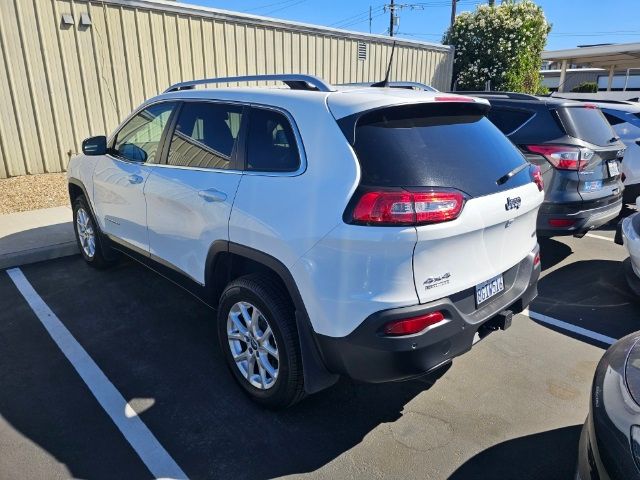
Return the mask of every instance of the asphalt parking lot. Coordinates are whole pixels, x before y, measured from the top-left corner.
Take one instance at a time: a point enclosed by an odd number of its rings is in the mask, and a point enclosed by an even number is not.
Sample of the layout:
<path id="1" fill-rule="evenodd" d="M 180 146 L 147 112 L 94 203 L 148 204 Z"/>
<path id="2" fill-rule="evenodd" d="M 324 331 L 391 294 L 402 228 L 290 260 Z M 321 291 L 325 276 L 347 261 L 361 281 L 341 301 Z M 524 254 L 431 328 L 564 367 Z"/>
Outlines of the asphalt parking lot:
<path id="1" fill-rule="evenodd" d="M 614 231 L 605 229 L 581 238 L 552 239 L 542 243 L 543 276 L 539 286 L 540 296 L 530 307 L 532 318 L 518 314 L 509 330 L 492 334 L 459 359 L 441 377 L 384 385 L 358 385 L 346 380 L 286 411 L 276 413 L 259 408 L 244 396 L 227 371 L 216 342 L 212 311 L 172 283 L 132 262 L 124 261 L 108 271 L 94 271 L 77 256 L 26 266 L 20 269 L 37 293 L 128 404 L 126 417 L 137 416 L 178 466 L 189 478 L 343 478 L 564 479 L 572 477 L 580 428 L 586 416 L 592 375 L 609 339 L 616 339 L 640 328 L 639 306 L 626 288 L 621 266 L 626 250 L 612 242 Z M 153 476 L 51 336 L 6 272 L 0 274 L 0 478 L 149 478 Z"/>

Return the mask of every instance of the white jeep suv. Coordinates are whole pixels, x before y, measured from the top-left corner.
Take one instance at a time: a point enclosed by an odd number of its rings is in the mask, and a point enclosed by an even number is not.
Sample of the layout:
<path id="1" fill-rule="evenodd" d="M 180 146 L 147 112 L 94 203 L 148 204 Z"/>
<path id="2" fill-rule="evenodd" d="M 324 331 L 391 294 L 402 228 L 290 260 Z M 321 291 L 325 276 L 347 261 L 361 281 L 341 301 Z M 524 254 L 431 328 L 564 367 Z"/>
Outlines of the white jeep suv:
<path id="1" fill-rule="evenodd" d="M 334 87 L 315 77 L 303 75 L 269 75 L 183 82 L 143 104 L 109 137 L 93 137 L 83 142 L 83 154 L 72 159 L 68 169 L 69 189 L 79 247 L 86 262 L 101 268 L 114 260 L 115 251 L 122 251 L 176 282 L 215 308 L 220 344 L 234 378 L 254 400 L 271 407 L 284 407 L 333 384 L 341 374 L 366 382 L 381 382 L 418 377 L 450 362 L 491 331 L 508 327 L 513 313 L 522 311 L 536 295 L 540 264 L 536 234 L 537 211 L 543 199 L 541 175 L 486 117 L 489 105 L 486 100 L 439 93 L 368 87 Z M 289 88 L 266 87 L 195 89 L 195 85 L 258 80 L 283 81 Z"/>

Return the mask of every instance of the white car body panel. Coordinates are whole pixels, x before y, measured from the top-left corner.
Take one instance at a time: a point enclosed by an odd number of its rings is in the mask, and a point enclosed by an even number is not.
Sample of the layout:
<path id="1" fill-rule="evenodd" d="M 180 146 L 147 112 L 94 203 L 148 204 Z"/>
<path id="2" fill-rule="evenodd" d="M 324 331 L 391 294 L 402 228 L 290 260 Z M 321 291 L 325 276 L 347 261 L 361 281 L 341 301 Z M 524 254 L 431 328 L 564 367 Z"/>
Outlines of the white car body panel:
<path id="1" fill-rule="evenodd" d="M 378 311 L 391 308 L 418 304 L 412 269 L 413 250 L 417 239 L 415 227 L 374 227 L 351 225 L 341 223 L 322 239 L 293 266 L 291 272 L 295 279 L 316 333 L 334 337 L 341 337 L 349 334 L 368 316 Z"/>
<path id="2" fill-rule="evenodd" d="M 121 160 L 108 155 L 98 156 L 93 175 L 94 191 L 93 196 L 95 213 L 98 218 L 99 225 L 103 232 L 122 240 L 148 254 L 149 244 L 147 231 L 146 204 L 143 192 L 145 183 L 154 166 Z"/>
<path id="3" fill-rule="evenodd" d="M 629 253 L 631 260 L 631 264 L 634 272 L 637 277 L 640 278 L 640 237 L 636 232 L 632 225 L 633 217 L 636 215 L 640 215 L 640 213 L 637 213 L 628 217 L 623 220 L 622 228 L 623 242 Z"/>
<path id="4" fill-rule="evenodd" d="M 544 198 L 544 193 L 539 191 L 535 184 L 529 183 L 518 188 L 468 200 L 458 218 L 448 222 L 417 227 L 418 237 L 413 259 L 415 280 L 415 284 L 421 303 L 436 300 L 477 285 L 509 269 L 521 261 L 537 245 L 536 224 L 538 209 Z M 519 209 L 508 210 L 504 207 L 508 198 L 520 197 L 522 202 Z M 441 278 L 447 274 L 447 279 L 430 283 L 428 289 L 425 280 Z"/>
<path id="5" fill-rule="evenodd" d="M 200 284 L 205 284 L 205 264 L 210 247 L 217 240 L 229 240 L 228 227 L 231 210 L 241 176 L 240 172 L 155 165 L 148 179 L 144 191 L 147 207 L 147 219 L 150 255 L 172 265 Z M 214 197 L 203 198 L 207 191 L 216 194 L 224 194 L 225 200 L 210 200 Z"/>

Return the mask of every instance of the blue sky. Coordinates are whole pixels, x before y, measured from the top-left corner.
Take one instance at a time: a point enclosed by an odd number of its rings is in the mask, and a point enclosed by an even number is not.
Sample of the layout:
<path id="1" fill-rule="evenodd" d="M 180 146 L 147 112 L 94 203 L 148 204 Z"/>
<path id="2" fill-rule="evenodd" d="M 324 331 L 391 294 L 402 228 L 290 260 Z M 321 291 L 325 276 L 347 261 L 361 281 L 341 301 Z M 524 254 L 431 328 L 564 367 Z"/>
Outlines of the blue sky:
<path id="1" fill-rule="evenodd" d="M 547 45 L 548 49 L 569 48 L 584 44 L 640 42 L 640 0 L 538 0 L 553 28 Z M 384 1 L 365 0 L 179 0 L 183 2 L 273 17 L 365 32 L 369 31 L 368 11 L 370 5 L 373 10 L 372 33 L 385 33 L 389 22 L 388 14 L 383 11 Z M 440 42 L 442 34 L 449 24 L 451 0 L 396 0 L 398 4 L 420 3 L 424 8 L 405 9 L 400 12 L 399 36 L 427 41 Z M 458 11 L 473 10 L 480 0 L 458 0 Z"/>

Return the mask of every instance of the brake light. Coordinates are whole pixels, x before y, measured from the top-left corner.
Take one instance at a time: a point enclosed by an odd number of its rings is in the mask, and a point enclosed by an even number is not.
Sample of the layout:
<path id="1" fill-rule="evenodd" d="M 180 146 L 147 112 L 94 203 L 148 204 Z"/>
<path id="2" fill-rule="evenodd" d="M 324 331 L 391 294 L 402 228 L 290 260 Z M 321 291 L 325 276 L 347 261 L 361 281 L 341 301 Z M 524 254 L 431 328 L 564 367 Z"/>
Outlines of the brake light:
<path id="1" fill-rule="evenodd" d="M 416 225 L 438 223 L 452 220 L 458 217 L 464 204 L 464 196 L 458 191 L 448 191 L 410 192 L 405 190 L 393 191 L 382 190 L 365 192 L 358 201 L 353 211 L 353 222 L 370 225 Z"/>
<path id="2" fill-rule="evenodd" d="M 538 252 L 537 252 L 534 257 L 533 265 L 534 267 L 539 265 L 541 261 L 540 253 Z"/>
<path id="3" fill-rule="evenodd" d="M 532 165 L 530 168 L 530 175 L 532 180 L 537 186 L 540 192 L 544 190 L 544 182 L 541 171 L 540 167 L 536 165 Z"/>
<path id="4" fill-rule="evenodd" d="M 539 154 L 545 157 L 555 168 L 563 170 L 575 170 L 579 171 L 585 168 L 595 152 L 589 149 L 563 145 L 529 145 L 525 147 L 531 152 Z"/>
<path id="5" fill-rule="evenodd" d="M 453 96 L 437 96 L 435 97 L 435 101 L 440 102 L 456 102 L 473 103 L 475 102 L 474 98 L 457 95 Z"/>
<path id="6" fill-rule="evenodd" d="M 411 318 L 393 321 L 384 325 L 384 332 L 386 335 L 395 336 L 410 335 L 418 333 L 424 330 L 428 327 L 438 323 L 444 320 L 444 316 L 441 311 L 437 311 Z"/>

